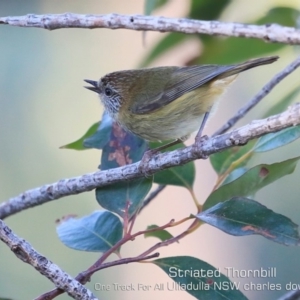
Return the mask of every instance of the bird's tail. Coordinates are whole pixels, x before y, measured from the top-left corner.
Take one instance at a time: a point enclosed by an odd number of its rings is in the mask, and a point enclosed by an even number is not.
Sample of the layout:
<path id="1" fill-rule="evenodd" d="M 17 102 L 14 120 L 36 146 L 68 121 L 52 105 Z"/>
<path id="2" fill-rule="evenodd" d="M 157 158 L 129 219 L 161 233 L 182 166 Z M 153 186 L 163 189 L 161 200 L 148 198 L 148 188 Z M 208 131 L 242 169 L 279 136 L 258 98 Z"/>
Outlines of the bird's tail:
<path id="1" fill-rule="evenodd" d="M 271 56 L 267 57 L 254 59 L 249 60 L 243 63 L 232 65 L 229 69 L 218 76 L 218 80 L 219 79 L 231 76 L 247 70 L 261 65 L 270 64 L 276 61 L 280 57 L 276 56 Z"/>

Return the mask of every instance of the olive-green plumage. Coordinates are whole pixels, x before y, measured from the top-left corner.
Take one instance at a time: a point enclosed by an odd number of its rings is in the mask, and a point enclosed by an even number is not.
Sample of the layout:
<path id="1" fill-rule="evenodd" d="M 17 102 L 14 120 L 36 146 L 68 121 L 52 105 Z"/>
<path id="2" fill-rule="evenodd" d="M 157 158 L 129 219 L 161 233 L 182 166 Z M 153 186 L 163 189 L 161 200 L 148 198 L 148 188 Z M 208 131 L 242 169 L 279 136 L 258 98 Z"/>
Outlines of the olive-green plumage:
<path id="1" fill-rule="evenodd" d="M 163 67 L 122 71 L 110 73 L 103 77 L 97 82 L 90 80 L 85 81 L 93 85 L 89 89 L 99 93 L 101 99 L 106 109 L 110 114 L 122 127 L 147 140 L 158 141 L 185 138 L 200 127 L 205 113 L 210 111 L 213 106 L 229 84 L 234 80 L 239 73 L 254 67 L 271 63 L 277 60 L 278 56 L 272 56 L 263 58 L 255 59 L 239 64 L 223 66 L 224 65 L 202 65 L 187 67 Z"/>

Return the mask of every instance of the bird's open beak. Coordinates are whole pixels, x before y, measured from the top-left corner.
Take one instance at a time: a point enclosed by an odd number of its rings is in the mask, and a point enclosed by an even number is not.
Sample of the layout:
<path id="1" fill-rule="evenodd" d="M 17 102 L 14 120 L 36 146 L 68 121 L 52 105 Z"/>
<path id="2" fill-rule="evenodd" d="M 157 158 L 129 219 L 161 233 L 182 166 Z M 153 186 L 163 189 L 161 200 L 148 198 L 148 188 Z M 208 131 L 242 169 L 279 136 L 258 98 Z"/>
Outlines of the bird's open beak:
<path id="1" fill-rule="evenodd" d="M 86 86 L 84 87 L 90 90 L 99 94 L 100 92 L 100 90 L 99 90 L 97 81 L 96 81 L 85 79 L 84 81 L 92 85 L 93 86 Z"/>

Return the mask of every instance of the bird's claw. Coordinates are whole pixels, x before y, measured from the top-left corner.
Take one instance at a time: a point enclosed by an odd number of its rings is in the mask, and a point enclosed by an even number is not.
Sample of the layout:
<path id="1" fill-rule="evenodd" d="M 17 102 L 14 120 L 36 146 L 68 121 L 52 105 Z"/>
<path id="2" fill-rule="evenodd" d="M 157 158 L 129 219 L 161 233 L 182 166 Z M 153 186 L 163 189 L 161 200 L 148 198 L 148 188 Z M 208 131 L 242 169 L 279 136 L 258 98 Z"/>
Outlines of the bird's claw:
<path id="1" fill-rule="evenodd" d="M 152 172 L 150 171 L 149 164 L 150 161 L 153 156 L 154 155 L 158 153 L 159 153 L 159 151 L 155 149 L 150 149 L 146 151 L 143 156 L 138 167 L 138 170 L 143 173 L 146 178 L 150 178 L 152 176 Z"/>
<path id="2" fill-rule="evenodd" d="M 200 153 L 202 159 L 206 159 L 209 157 L 202 152 L 203 144 L 210 138 L 206 135 L 204 135 L 199 137 L 197 136 L 196 135 L 195 142 L 192 147 L 193 147 L 193 151 L 198 157 Z"/>

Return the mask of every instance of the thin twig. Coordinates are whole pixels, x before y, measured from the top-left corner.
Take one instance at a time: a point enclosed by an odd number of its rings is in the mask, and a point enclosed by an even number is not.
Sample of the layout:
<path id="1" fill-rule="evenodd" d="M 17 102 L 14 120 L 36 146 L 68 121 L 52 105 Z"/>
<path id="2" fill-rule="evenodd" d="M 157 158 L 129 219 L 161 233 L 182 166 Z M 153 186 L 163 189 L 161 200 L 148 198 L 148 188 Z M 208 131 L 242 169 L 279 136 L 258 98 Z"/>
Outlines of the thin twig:
<path id="1" fill-rule="evenodd" d="M 227 131 L 248 112 L 256 105 L 267 95 L 271 92 L 274 87 L 285 78 L 300 66 L 300 57 L 299 55 L 296 59 L 280 72 L 275 75 L 253 98 L 230 119 L 218 130 L 215 132 L 213 136 L 216 136 L 222 134 Z"/>
<path id="2" fill-rule="evenodd" d="M 188 235 L 193 229 L 194 227 L 198 227 L 198 226 L 200 223 L 198 219 L 195 219 L 189 227 L 188 229 L 176 236 L 158 243 L 154 245 L 150 248 L 141 254 L 139 257 L 143 257 L 146 255 L 148 255 L 159 248 L 168 246 L 173 243 L 177 242 L 181 239 Z"/>
<path id="3" fill-rule="evenodd" d="M 42 28 L 50 30 L 65 28 L 81 28 L 92 29 L 97 28 L 124 29 L 148 31 L 173 32 L 179 32 L 189 34 L 201 34 L 253 38 L 260 39 L 269 42 L 291 44 L 300 44 L 300 31 L 295 28 L 282 26 L 275 24 L 256 25 L 235 23 L 230 23 L 215 21 L 204 21 L 181 18 L 168 18 L 160 16 L 127 15 L 113 14 L 101 15 L 65 13 L 63 14 L 51 14 L 41 15 L 29 14 L 25 16 L 10 16 L 0 18 L 0 24 L 5 24 L 13 26 Z"/>
<path id="4" fill-rule="evenodd" d="M 233 146 L 243 145 L 249 141 L 271 132 L 276 132 L 288 127 L 295 126 L 300 124 L 300 104 L 298 103 L 288 108 L 285 112 L 261 120 L 253 121 L 249 124 L 228 133 L 210 138 L 203 142 L 201 149 L 197 149 L 194 145 L 168 152 L 160 153 L 153 156 L 148 163 L 147 173 L 153 174 L 164 169 L 185 164 L 196 159 L 203 159 L 214 153 L 224 150 Z M 63 197 L 85 192 L 100 187 L 106 186 L 110 184 L 126 180 L 140 178 L 145 176 L 139 168 L 140 161 L 133 164 L 127 165 L 117 168 L 105 170 L 63 180 L 27 191 L 16 197 L 10 199 L 0 205 L 0 218 L 4 218 L 21 211 Z"/>
<path id="5" fill-rule="evenodd" d="M 168 228 L 176 225 L 176 224 L 173 219 L 166 224 L 158 227 L 145 230 L 139 231 L 134 234 L 130 234 L 126 235 L 118 242 L 114 245 L 97 260 L 88 270 L 84 272 L 91 275 L 95 272 L 102 266 L 104 261 L 113 253 L 123 245 L 128 242 L 128 241 L 133 240 L 137 237 L 145 234 L 146 233 L 153 232 Z M 89 278 L 89 277 L 82 278 L 82 274 L 80 274 L 74 278 L 82 283 L 86 283 Z M 142 256 L 137 256 L 140 257 Z"/>
<path id="6" fill-rule="evenodd" d="M 140 214 L 142 210 L 148 205 L 149 205 L 152 200 L 156 198 L 159 193 L 166 188 L 166 185 L 159 185 L 154 191 L 149 194 L 149 195 L 144 201 L 140 210 L 139 211 Z"/>
<path id="7" fill-rule="evenodd" d="M 78 274 L 75 278 L 77 281 L 83 284 L 87 283 L 92 275 L 97 271 L 103 269 L 103 265 L 106 268 L 113 265 L 125 264 L 127 259 L 129 263 L 132 258 L 127 258 L 123 260 L 119 260 L 112 263 L 108 263 L 104 264 L 103 262 L 113 253 L 123 245 L 129 241 L 134 239 L 138 236 L 142 235 L 146 233 L 158 231 L 175 225 L 177 224 L 172 220 L 165 225 L 155 228 L 153 228 L 137 232 L 132 235 L 129 234 L 125 236 L 100 257 L 93 265 L 83 272 Z M 55 289 L 46 293 L 45 293 L 35 300 L 49 300 L 53 299 L 64 292 L 60 289 Z M 140 255 L 133 259 L 133 261 L 140 261 L 146 259 L 152 258 L 152 255 L 148 256 L 146 253 L 145 255 Z M 160 254 L 155 253 L 153 257 L 156 257 Z M 182 219 L 179 223 L 184 221 Z M 117 263 L 120 262 L 122 263 Z"/>
<path id="8" fill-rule="evenodd" d="M 31 265 L 44 276 L 51 280 L 57 288 L 62 290 L 75 299 L 92 300 L 98 299 L 84 286 L 61 269 L 56 265 L 36 251 L 28 242 L 23 239 L 21 239 L 16 235 L 13 232 L 1 219 L 0 222 L 0 238 L 11 250 L 22 261 Z"/>
<path id="9" fill-rule="evenodd" d="M 87 271 L 82 274 L 86 277 L 90 276 L 97 271 L 114 266 L 126 264 L 135 262 L 139 262 L 144 260 L 148 260 L 150 259 L 159 257 L 159 253 L 155 253 L 150 255 L 141 257 L 140 256 L 131 258 L 126 258 L 122 259 L 112 262 L 104 263 L 96 268 L 92 271 Z"/>

